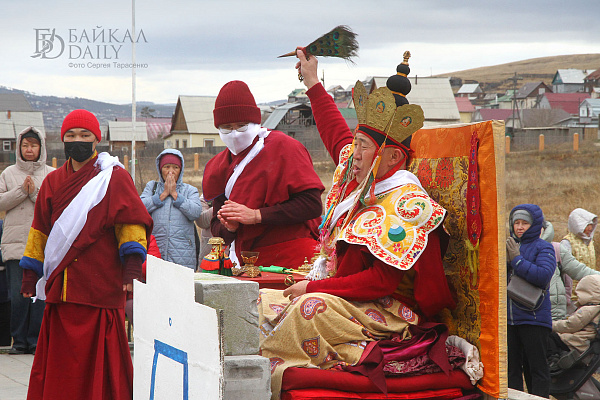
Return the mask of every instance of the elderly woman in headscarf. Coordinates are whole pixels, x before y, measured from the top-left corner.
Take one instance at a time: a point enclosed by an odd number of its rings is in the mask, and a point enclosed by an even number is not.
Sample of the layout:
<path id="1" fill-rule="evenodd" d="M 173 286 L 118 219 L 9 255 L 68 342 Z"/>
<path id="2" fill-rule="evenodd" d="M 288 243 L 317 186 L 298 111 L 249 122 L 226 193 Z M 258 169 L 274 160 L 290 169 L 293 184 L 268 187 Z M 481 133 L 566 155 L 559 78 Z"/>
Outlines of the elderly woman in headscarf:
<path id="1" fill-rule="evenodd" d="M 184 160 L 181 152 L 174 149 L 165 149 L 156 159 L 156 164 L 159 177 L 157 181 L 149 181 L 141 196 L 142 201 L 153 219 L 154 223 L 153 233 L 159 248 L 162 259 L 191 268 L 196 270 L 198 260 L 196 252 L 195 233 L 196 228 L 194 222 L 201 214 L 202 206 L 197 188 L 193 186 L 183 182 Z"/>

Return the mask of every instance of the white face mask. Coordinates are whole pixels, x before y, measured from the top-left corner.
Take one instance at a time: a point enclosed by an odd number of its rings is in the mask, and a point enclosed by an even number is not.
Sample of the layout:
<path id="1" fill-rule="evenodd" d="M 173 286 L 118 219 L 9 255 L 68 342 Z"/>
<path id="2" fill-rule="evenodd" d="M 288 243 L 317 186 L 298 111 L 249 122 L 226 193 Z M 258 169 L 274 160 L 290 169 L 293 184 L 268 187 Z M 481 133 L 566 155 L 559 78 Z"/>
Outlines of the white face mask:
<path id="1" fill-rule="evenodd" d="M 227 134 L 219 132 L 220 137 L 222 140 L 233 154 L 236 155 L 240 153 L 250 146 L 255 138 L 258 134 L 260 130 L 260 125 L 253 123 L 249 123 L 247 131 L 239 132 L 234 130 Z"/>

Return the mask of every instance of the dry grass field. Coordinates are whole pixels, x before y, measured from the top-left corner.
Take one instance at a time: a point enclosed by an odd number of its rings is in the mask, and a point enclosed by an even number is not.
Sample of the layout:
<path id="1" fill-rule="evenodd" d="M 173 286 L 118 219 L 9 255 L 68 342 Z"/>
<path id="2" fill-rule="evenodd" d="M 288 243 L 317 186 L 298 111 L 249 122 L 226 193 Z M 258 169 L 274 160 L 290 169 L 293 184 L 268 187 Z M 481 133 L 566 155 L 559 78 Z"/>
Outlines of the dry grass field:
<path id="1" fill-rule="evenodd" d="M 567 222 L 569 213 L 575 208 L 580 207 L 600 216 L 600 148 L 593 143 L 586 142 L 578 153 L 567 148 L 553 149 L 542 153 L 536 152 L 522 152 L 508 154 L 505 159 L 506 208 L 507 213 L 516 205 L 523 203 L 531 203 L 538 204 L 542 209 L 546 219 L 552 223 L 555 229 L 555 241 L 559 241 L 567 232 Z M 600 234 L 595 234 L 596 249 L 600 249 Z"/>
<path id="2" fill-rule="evenodd" d="M 460 71 L 437 75 L 437 76 L 462 78 L 463 82 L 472 80 L 482 83 L 491 88 L 501 90 L 512 89 L 514 84 L 506 80 L 516 73 L 523 79 L 518 82 L 519 87 L 528 82 L 544 81 L 549 86 L 557 69 L 566 69 L 570 68 L 583 69 L 594 71 L 600 67 L 600 54 L 575 54 L 562 56 L 542 57 L 512 62 L 493 66 L 489 66 Z"/>

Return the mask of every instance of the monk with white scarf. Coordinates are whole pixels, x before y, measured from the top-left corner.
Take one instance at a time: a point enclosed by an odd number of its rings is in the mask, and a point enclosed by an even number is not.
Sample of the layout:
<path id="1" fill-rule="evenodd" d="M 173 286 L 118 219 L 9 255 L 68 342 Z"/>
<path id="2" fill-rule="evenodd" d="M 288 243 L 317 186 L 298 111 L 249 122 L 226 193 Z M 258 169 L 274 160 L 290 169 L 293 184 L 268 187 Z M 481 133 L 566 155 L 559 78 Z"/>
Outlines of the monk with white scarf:
<path id="1" fill-rule="evenodd" d="M 231 244 L 230 258 L 239 264 L 241 251 L 256 251 L 260 253 L 256 265 L 296 268 L 303 264 L 305 258 L 310 259 L 314 254 L 318 236 L 318 227 L 322 210 L 321 196 L 324 186 L 314 170 L 309 153 L 301 143 L 280 131 L 269 131 L 261 126 L 261 113 L 247 85 L 240 81 L 232 81 L 223 86 L 215 102 L 214 124 L 227 148 L 209 161 L 205 168 L 203 178 L 203 194 L 207 201 L 213 201 L 213 218 L 211 224 L 212 235 L 224 238 L 226 244 Z"/>
<path id="2" fill-rule="evenodd" d="M 126 293 L 132 290 L 132 280 L 140 277 L 152 226 L 152 220 L 142 203 L 131 178 L 117 158 L 105 153 L 98 154 L 95 149 L 101 138 L 99 123 L 93 114 L 85 110 L 74 110 L 64 119 L 61 132 L 68 162 L 48 175 L 40 188 L 25 253 L 20 264 L 24 271 L 21 292 L 26 297 L 45 299 L 46 306 L 29 383 L 28 399 L 90 399 L 94 398 L 131 399 L 133 394 L 133 368 L 124 324 L 125 316 L 124 309 Z"/>

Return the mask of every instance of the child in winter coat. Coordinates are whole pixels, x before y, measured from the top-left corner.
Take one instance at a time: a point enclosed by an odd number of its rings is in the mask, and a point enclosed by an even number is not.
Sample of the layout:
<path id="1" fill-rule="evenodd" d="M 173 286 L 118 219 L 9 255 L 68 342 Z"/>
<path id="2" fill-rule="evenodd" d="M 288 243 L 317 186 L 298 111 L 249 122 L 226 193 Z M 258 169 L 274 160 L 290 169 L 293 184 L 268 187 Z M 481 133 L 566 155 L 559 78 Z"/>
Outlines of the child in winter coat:
<path id="1" fill-rule="evenodd" d="M 578 307 L 576 311 L 566 319 L 553 321 L 552 328 L 553 332 L 556 332 L 561 341 L 569 347 L 569 349 L 574 349 L 581 353 L 588 349 L 591 341 L 595 339 L 597 330 L 596 326 L 600 321 L 600 275 L 588 275 L 580 280 L 575 292 L 577 296 L 577 303 Z"/>

